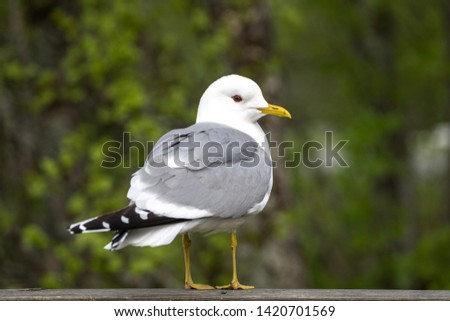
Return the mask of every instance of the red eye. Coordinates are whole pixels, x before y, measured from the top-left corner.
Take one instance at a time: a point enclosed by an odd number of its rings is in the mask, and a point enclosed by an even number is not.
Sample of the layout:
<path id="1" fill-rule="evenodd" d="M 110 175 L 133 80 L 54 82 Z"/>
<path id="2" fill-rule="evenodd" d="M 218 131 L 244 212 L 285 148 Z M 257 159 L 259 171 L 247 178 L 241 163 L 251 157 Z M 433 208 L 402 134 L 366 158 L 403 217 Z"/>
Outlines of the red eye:
<path id="1" fill-rule="evenodd" d="M 239 95 L 234 95 L 233 97 L 232 95 L 232 100 L 233 98 L 234 102 L 238 103 L 242 101 L 244 99 Z"/>

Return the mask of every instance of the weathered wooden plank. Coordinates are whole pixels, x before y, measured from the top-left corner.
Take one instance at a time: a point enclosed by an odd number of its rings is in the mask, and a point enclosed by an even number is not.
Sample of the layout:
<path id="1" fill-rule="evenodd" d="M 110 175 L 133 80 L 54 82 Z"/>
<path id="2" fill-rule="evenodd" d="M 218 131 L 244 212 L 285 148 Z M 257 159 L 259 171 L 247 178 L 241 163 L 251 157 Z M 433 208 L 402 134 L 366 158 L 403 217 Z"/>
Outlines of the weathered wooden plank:
<path id="1" fill-rule="evenodd" d="M 158 301 L 162 300 L 166 301 L 187 300 L 191 301 L 202 300 L 237 300 L 259 300 L 263 301 L 276 300 L 274 301 L 284 300 L 288 301 L 295 300 L 303 300 L 307 301 L 314 300 L 334 300 L 338 301 L 357 300 L 379 301 L 380 300 L 404 300 L 415 301 L 417 300 L 450 301 L 450 291 L 445 290 L 439 291 L 405 290 L 341 290 L 295 289 L 259 289 L 242 291 L 220 290 L 202 291 L 175 289 L 59 289 L 55 290 L 39 289 L 8 289 L 6 290 L 0 290 L 0 300 L 34 300 L 32 301 L 79 300 L 83 301 L 90 300 L 139 300 Z"/>

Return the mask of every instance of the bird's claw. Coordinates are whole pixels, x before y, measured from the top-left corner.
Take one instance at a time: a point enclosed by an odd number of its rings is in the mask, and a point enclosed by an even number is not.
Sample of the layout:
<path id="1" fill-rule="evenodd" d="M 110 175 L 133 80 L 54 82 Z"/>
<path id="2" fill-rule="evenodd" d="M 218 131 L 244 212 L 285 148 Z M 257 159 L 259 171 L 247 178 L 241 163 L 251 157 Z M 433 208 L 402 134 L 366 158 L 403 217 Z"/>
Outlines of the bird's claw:
<path id="1" fill-rule="evenodd" d="M 214 290 L 215 288 L 215 287 L 208 285 L 204 284 L 190 283 L 185 283 L 185 289 L 205 290 Z"/>
<path id="2" fill-rule="evenodd" d="M 248 290 L 253 289 L 256 287 L 249 285 L 243 285 L 241 284 L 237 281 L 232 281 L 230 284 L 222 286 L 216 286 L 217 289 L 226 290 Z"/>

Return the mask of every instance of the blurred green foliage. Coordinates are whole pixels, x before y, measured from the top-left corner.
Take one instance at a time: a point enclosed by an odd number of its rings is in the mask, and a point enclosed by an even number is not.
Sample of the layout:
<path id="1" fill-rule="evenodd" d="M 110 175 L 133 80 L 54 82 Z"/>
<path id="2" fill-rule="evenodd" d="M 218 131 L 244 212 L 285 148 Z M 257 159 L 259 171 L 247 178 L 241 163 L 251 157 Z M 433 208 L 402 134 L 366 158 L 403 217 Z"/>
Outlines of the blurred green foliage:
<path id="1" fill-rule="evenodd" d="M 207 85 L 224 74 L 239 73 L 257 80 L 269 101 L 288 107 L 294 117 L 290 123 L 266 118 L 264 124 L 276 140 L 293 140 L 296 148 L 287 152 L 287 160 L 307 141 L 323 139 L 325 131 L 333 131 L 335 139 L 349 140 L 342 152 L 349 168 L 276 167 L 275 187 L 267 209 L 240 229 L 239 268 L 242 281 L 264 287 L 450 289 L 450 201 L 450 36 L 450 5 L 444 0 L 422 2 L 377 0 L 297 1 L 210 1 L 41 0 L 35 1 L 7 1 L 0 3 L 0 144 L 0 238 L 0 287 L 182 287 L 182 250 L 178 242 L 161 248 L 130 248 L 116 253 L 102 250 L 112 235 L 94 234 L 72 237 L 64 230 L 68 224 L 125 206 L 130 175 L 143 163 L 146 155 L 132 148 L 123 152 L 122 166 L 129 159 L 130 167 L 101 168 L 103 143 L 122 140 L 123 132 L 130 132 L 132 141 L 154 141 L 171 128 L 189 126 L 195 119 L 197 102 Z M 229 235 L 193 236 L 193 279 L 222 285 L 230 280 Z"/>

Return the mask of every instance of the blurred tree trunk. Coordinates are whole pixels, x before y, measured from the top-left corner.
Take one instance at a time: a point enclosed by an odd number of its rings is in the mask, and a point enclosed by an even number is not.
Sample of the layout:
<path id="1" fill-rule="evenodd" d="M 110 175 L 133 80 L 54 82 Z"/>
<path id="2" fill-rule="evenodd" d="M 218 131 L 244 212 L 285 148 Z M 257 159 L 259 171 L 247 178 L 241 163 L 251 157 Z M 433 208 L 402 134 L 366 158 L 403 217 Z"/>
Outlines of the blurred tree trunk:
<path id="1" fill-rule="evenodd" d="M 361 99 L 371 106 L 375 115 L 374 120 L 380 124 L 393 119 L 398 119 L 396 125 L 379 128 L 381 140 L 374 142 L 375 146 L 366 146 L 367 150 L 374 150 L 377 157 L 383 161 L 384 166 L 382 170 L 375 174 L 372 183 L 374 217 L 370 218 L 374 222 L 373 229 L 383 232 L 387 226 L 394 227 L 402 223 L 404 207 L 402 203 L 405 199 L 404 180 L 407 174 L 402 170 L 407 170 L 408 159 L 407 140 L 409 133 L 408 125 L 401 113 L 403 109 L 397 101 L 398 89 L 395 52 L 397 32 L 397 23 L 392 4 L 386 3 L 375 5 L 370 5 L 365 1 L 359 1 L 360 10 L 365 13 L 367 26 L 366 32 L 358 33 L 354 41 L 356 45 L 355 52 L 369 69 L 360 71 L 363 82 L 359 85 Z M 393 262 L 393 255 L 400 250 L 402 240 L 397 235 L 391 234 L 389 242 L 390 250 L 382 246 L 377 249 L 378 255 L 384 255 L 385 262 Z M 383 287 L 391 288 L 396 286 L 395 280 L 385 272 L 383 278 L 379 280 Z M 391 267 L 387 264 L 383 267 L 388 271 Z M 366 258 L 369 263 L 371 258 Z"/>
<path id="2" fill-rule="evenodd" d="M 441 3 L 443 15 L 445 32 L 444 33 L 446 37 L 445 40 L 445 54 L 447 62 L 450 62 L 450 4 L 448 1 L 442 0 Z M 446 98 L 445 119 L 447 126 L 450 126 L 450 68 L 447 64 L 446 80 L 447 94 Z M 448 195 L 450 192 L 450 148 L 447 151 L 447 163 L 446 174 L 447 176 L 445 189 L 444 194 L 446 193 Z M 450 197 L 446 197 L 446 203 L 443 208 L 444 214 L 447 218 L 447 222 L 450 222 Z"/>
<path id="3" fill-rule="evenodd" d="M 29 47 L 25 30 L 24 20 L 23 13 L 20 1 L 12 0 L 8 0 L 7 4 L 9 16 L 9 41 L 15 45 L 18 54 L 20 58 L 24 63 L 29 61 Z"/>
<path id="4" fill-rule="evenodd" d="M 26 112 L 26 107 L 31 98 L 31 90 L 28 79 L 18 81 L 18 85 L 14 92 L 7 96 L 3 97 L 4 103 L 1 108 L 3 108 L 4 126 L 3 127 L 5 137 L 3 149 L 10 151 L 4 154 L 6 166 L 8 170 L 2 171 L 2 186 L 9 186 L 4 196 L 13 199 L 17 199 L 15 211 L 19 216 L 22 211 L 18 209 L 25 204 L 19 200 L 23 198 L 24 175 L 24 169 L 30 168 L 35 165 L 33 151 L 36 147 L 32 145 L 32 139 L 35 127 Z M 6 36 L 11 45 L 12 50 L 21 64 L 24 65 L 29 65 L 29 47 L 24 18 L 24 13 L 19 1 L 12 0 L 8 0 L 7 5 L 9 28 Z M 11 100 L 15 100 L 15 106 Z"/>
<path id="5" fill-rule="evenodd" d="M 396 32 L 396 23 L 392 9 L 388 3 L 370 8 L 367 13 L 371 28 L 370 32 L 373 36 L 368 39 L 361 38 L 355 41 L 360 46 L 358 51 L 363 59 L 367 60 L 369 66 L 373 66 L 377 73 L 371 76 L 381 77 L 383 86 L 380 89 L 374 88 L 367 93 L 360 93 L 367 96 L 366 98 L 377 114 L 382 118 L 397 117 L 400 109 L 396 100 L 396 91 L 397 85 L 396 81 L 395 60 L 394 52 Z M 390 161 L 391 166 L 376 178 L 374 188 L 374 192 L 380 194 L 381 198 L 387 201 L 386 205 L 379 208 L 379 218 L 389 219 L 392 215 L 386 211 L 389 208 L 395 207 L 401 199 L 401 191 L 402 175 L 399 171 L 398 164 L 405 164 L 407 160 L 406 138 L 408 133 L 408 129 L 404 123 L 402 125 L 386 132 L 382 141 L 380 141 L 376 147 L 380 157 Z"/>

